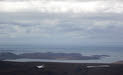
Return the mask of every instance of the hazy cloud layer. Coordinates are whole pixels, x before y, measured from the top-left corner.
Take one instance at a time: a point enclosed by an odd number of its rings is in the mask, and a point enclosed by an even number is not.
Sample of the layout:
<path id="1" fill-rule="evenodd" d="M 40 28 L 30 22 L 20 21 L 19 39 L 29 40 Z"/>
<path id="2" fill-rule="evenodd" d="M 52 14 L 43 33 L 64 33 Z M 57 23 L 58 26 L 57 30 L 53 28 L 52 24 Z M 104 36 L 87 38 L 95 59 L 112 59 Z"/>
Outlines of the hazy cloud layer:
<path id="1" fill-rule="evenodd" d="M 123 7 L 122 3 L 123 3 L 121 0 L 93 0 L 65 0 L 37 0 L 36 1 L 32 0 L 15 0 L 17 1 L 11 0 L 1 0 L 0 3 L 0 39 L 1 43 L 0 44 L 10 44 L 8 43 L 17 44 L 22 44 L 26 43 L 28 44 L 32 43 L 37 44 L 44 44 L 48 45 L 49 44 L 60 45 L 64 45 L 68 44 L 73 45 L 86 45 L 90 44 L 99 45 L 97 44 L 104 45 L 122 45 L 123 43 L 123 39 L 122 41 L 123 35 L 123 30 L 122 32 L 123 26 L 123 21 L 122 23 L 123 15 Z"/>
<path id="2" fill-rule="evenodd" d="M 122 1 L 117 1 L 113 0 L 105 1 L 101 0 L 103 1 L 80 1 L 82 2 L 78 1 L 67 1 L 69 0 L 61 1 L 62 0 L 58 1 L 51 0 L 49 1 L 42 0 L 44 1 L 40 0 L 42 1 L 38 0 L 37 1 L 31 0 L 27 0 L 25 1 L 19 1 L 15 2 L 11 1 L 1 1 L 0 4 L 1 5 L 0 8 L 1 10 L 0 11 L 3 12 L 29 12 L 34 11 L 44 13 L 78 13 L 76 14 L 81 13 L 122 13 L 123 11 L 123 7 L 122 3 L 123 3 Z"/>

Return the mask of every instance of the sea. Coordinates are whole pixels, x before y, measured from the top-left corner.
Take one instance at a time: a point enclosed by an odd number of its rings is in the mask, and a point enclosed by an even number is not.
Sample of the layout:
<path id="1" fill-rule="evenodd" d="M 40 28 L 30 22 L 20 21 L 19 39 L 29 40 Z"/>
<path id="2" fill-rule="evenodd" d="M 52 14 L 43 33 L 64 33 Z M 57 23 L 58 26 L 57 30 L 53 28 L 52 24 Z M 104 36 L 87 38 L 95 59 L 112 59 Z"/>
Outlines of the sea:
<path id="1" fill-rule="evenodd" d="M 86 56 L 97 55 L 108 55 L 111 57 L 107 57 L 97 60 L 53 60 L 49 59 L 51 60 L 47 59 L 23 59 L 7 60 L 4 61 L 15 61 L 19 62 L 17 61 L 22 62 L 66 62 L 70 63 L 68 62 L 73 63 L 112 63 L 123 60 L 123 47 L 119 46 L 121 47 L 117 46 L 119 47 L 112 47 L 96 46 L 92 47 L 94 46 L 87 46 L 72 48 L 54 48 L 56 47 L 51 48 L 47 47 L 48 48 L 44 47 L 46 48 L 39 46 L 35 46 L 29 45 L 31 46 L 21 45 L 0 45 L 0 52 L 9 52 L 17 54 L 28 53 L 43 52 L 47 52 L 62 53 L 81 53 L 81 54 Z"/>

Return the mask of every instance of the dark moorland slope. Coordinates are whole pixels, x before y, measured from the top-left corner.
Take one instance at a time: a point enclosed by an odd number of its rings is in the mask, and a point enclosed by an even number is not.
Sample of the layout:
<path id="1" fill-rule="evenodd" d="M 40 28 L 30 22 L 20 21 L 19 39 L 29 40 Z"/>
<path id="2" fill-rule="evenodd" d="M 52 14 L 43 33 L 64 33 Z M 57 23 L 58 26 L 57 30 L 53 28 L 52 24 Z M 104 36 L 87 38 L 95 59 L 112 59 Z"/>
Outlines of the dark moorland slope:
<path id="1" fill-rule="evenodd" d="M 53 62 L 55 63 L 51 62 L 53 63 L 49 62 L 10 62 L 0 61 L 0 75 L 123 75 L 123 64 L 102 64 L 86 63 L 57 63 Z M 44 67 L 42 68 L 38 68 L 35 66 L 39 66 L 40 65 L 44 65 Z M 100 65 L 108 65 L 109 67 L 104 66 L 100 67 L 99 66 Z M 87 66 L 96 66 L 98 67 L 92 67 L 88 68 Z"/>

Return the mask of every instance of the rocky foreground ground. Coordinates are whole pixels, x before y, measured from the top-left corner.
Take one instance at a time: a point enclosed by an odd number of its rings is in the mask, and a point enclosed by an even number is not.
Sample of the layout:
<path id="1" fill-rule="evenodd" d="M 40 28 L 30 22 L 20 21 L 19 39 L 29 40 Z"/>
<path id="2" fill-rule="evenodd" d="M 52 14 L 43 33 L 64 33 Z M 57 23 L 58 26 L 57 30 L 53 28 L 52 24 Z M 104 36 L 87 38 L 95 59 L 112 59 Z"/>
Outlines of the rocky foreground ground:
<path id="1" fill-rule="evenodd" d="M 14 62 L 0 61 L 0 75 L 123 75 L 123 64 L 105 64 L 89 63 L 63 63 L 47 62 Z"/>

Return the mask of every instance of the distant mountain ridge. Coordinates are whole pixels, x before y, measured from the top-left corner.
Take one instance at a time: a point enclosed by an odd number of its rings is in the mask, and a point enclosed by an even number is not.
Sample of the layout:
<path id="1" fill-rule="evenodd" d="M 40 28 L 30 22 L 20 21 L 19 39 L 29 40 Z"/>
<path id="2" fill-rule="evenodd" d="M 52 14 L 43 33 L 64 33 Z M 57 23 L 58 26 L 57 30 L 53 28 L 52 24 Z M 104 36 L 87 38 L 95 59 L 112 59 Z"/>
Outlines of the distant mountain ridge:
<path id="1" fill-rule="evenodd" d="M 0 60 L 11 59 L 27 58 L 30 59 L 53 59 L 68 60 L 97 60 L 105 57 L 109 57 L 109 55 L 98 55 L 86 56 L 82 55 L 79 53 L 54 53 L 50 52 L 42 53 L 25 53 L 17 55 L 13 53 L 7 52 L 5 53 L 0 53 Z"/>

